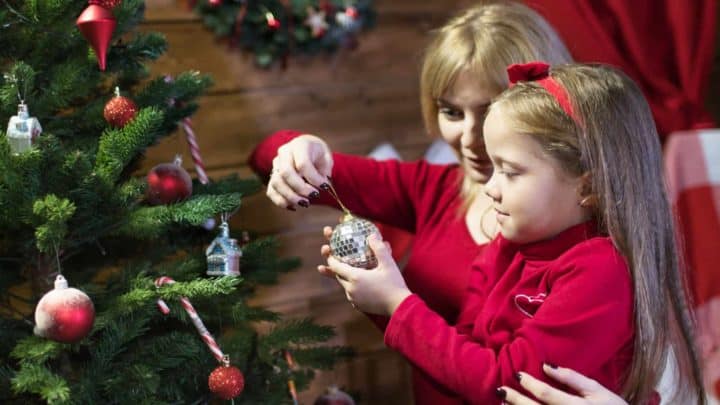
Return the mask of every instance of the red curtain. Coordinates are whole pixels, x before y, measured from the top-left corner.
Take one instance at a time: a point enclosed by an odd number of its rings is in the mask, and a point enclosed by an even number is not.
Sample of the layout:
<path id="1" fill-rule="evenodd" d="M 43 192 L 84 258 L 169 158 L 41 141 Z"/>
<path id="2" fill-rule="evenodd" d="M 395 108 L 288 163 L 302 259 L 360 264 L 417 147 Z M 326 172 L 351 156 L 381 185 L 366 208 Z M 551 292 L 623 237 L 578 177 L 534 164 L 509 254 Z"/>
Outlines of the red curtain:
<path id="1" fill-rule="evenodd" d="M 715 48 L 717 9 L 717 0 L 526 0 L 527 4 L 543 15 L 558 31 L 576 60 L 582 62 L 599 62 L 617 66 L 638 82 L 651 106 L 662 140 L 673 131 L 713 127 L 714 123 L 704 106 Z"/>

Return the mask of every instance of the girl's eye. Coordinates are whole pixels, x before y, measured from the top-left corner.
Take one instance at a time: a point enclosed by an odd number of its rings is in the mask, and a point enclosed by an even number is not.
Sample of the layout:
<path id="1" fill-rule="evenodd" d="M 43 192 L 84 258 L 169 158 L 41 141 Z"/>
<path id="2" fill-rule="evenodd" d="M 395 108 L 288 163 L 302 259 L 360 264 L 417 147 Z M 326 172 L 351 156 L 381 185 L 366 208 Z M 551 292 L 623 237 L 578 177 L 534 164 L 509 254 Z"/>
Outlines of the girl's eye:
<path id="1" fill-rule="evenodd" d="M 500 171 L 504 176 L 508 178 L 512 178 L 518 175 L 518 173 L 505 171 Z"/>
<path id="2" fill-rule="evenodd" d="M 464 116 L 463 112 L 457 109 L 445 107 L 441 107 L 440 109 L 439 107 L 439 113 L 443 115 L 450 120 L 460 120 L 464 118 Z"/>

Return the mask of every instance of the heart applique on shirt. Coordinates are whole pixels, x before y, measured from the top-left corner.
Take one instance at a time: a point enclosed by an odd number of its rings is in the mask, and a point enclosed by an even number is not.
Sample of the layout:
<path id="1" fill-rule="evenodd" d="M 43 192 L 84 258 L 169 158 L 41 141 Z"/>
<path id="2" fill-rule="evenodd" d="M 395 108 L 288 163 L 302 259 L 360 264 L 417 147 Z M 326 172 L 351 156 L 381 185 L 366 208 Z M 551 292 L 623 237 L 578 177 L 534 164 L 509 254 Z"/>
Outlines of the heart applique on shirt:
<path id="1" fill-rule="evenodd" d="M 536 312 L 544 301 L 547 295 L 548 294 L 543 293 L 539 293 L 539 294 L 531 296 L 530 295 L 520 294 L 515 295 L 514 302 L 516 306 L 522 313 L 531 318 L 533 318 Z"/>

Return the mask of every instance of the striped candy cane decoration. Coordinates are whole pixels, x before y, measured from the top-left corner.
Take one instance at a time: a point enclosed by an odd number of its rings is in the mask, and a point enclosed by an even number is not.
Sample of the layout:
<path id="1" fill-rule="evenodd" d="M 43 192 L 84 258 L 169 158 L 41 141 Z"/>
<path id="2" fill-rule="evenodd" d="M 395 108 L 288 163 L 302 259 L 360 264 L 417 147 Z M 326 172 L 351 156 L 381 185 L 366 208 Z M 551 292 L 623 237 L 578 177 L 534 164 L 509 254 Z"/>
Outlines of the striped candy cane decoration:
<path id="1" fill-rule="evenodd" d="M 200 154 L 200 150 L 192 125 L 191 119 L 187 117 L 182 120 L 182 127 L 186 135 L 186 138 L 189 145 L 192 158 L 195 165 L 195 168 L 198 175 L 198 180 L 203 184 L 208 184 L 209 181 L 202 158 Z"/>
<path id="2" fill-rule="evenodd" d="M 183 307 L 188 314 L 201 337 L 217 360 L 222 364 L 225 357 L 219 346 L 213 337 L 207 329 L 198 315 L 196 311 L 190 302 L 186 297 L 181 297 L 180 300 Z M 166 284 L 172 284 L 176 282 L 170 277 L 163 276 L 155 280 L 154 284 L 158 288 Z M 162 299 L 158 299 L 157 303 L 160 310 L 165 316 L 169 313 L 169 307 Z"/>

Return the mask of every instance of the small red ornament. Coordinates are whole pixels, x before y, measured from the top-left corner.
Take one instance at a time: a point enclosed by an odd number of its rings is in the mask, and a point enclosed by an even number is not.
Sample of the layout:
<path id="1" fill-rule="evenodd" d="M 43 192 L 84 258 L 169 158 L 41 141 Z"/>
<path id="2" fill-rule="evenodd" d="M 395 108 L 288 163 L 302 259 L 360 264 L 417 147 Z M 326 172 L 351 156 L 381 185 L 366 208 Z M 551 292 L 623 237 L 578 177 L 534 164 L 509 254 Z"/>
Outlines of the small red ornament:
<path id="1" fill-rule="evenodd" d="M 280 27 L 280 21 L 276 19 L 274 15 L 270 12 L 267 12 L 265 16 L 266 16 L 267 24 L 270 29 L 274 30 L 278 30 Z"/>
<path id="2" fill-rule="evenodd" d="M 314 401 L 314 405 L 355 405 L 355 402 L 351 396 L 346 393 L 335 386 L 331 386 L 326 389 L 327 393 L 319 397 Z"/>
<path id="3" fill-rule="evenodd" d="M 183 169 L 181 157 L 177 157 L 173 163 L 165 163 L 155 166 L 148 174 L 146 179 L 148 187 L 146 194 L 146 198 L 149 203 L 153 205 L 169 204 L 181 201 L 189 197 L 192 193 L 192 182 L 189 174 Z"/>
<path id="4" fill-rule="evenodd" d="M 93 303 L 85 293 L 75 288 L 68 288 L 68 283 L 62 275 L 58 275 L 54 284 L 55 288 L 44 295 L 39 301 L 35 310 L 35 324 L 34 334 L 62 343 L 74 343 L 83 339 L 91 331 L 95 317 L 95 313 Z"/>
<path id="5" fill-rule="evenodd" d="M 357 19 L 359 17 L 359 13 L 357 9 L 354 7 L 350 6 L 346 8 L 345 13 L 347 16 L 353 19 Z"/>
<path id="6" fill-rule="evenodd" d="M 216 7 L 220 6 L 223 2 L 223 0 L 209 0 L 208 2 L 210 6 L 215 7 Z"/>
<path id="7" fill-rule="evenodd" d="M 229 365 L 229 363 L 225 363 L 225 364 L 216 368 L 210 375 L 208 380 L 208 384 L 210 391 L 220 398 L 226 400 L 230 400 L 240 395 L 244 388 L 244 377 L 242 373 L 238 368 Z"/>
<path id="8" fill-rule="evenodd" d="M 119 5 L 122 1 L 123 0 L 90 0 L 88 4 L 95 4 L 99 5 L 108 9 L 112 9 Z"/>
<path id="9" fill-rule="evenodd" d="M 103 114 L 106 121 L 111 125 L 118 128 L 122 128 L 135 117 L 138 111 L 138 107 L 131 99 L 121 96 L 118 86 L 115 89 L 115 96 L 107 102 L 104 108 Z"/>
<path id="10" fill-rule="evenodd" d="M 83 35 L 90 44 L 93 49 L 98 60 L 99 69 L 104 71 L 106 67 L 106 56 L 116 23 L 115 17 L 110 10 L 100 5 L 91 3 L 81 14 L 77 19 L 76 24 Z"/>

